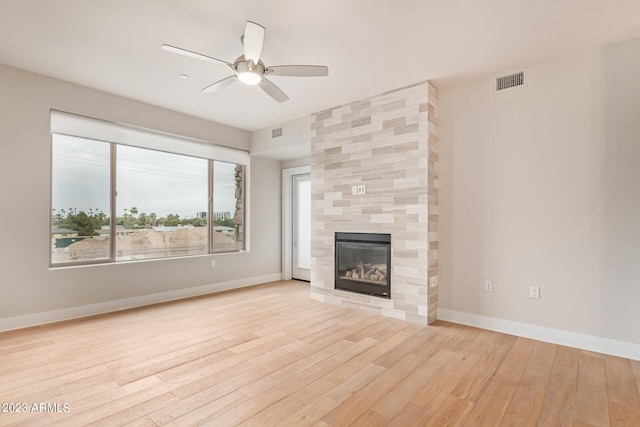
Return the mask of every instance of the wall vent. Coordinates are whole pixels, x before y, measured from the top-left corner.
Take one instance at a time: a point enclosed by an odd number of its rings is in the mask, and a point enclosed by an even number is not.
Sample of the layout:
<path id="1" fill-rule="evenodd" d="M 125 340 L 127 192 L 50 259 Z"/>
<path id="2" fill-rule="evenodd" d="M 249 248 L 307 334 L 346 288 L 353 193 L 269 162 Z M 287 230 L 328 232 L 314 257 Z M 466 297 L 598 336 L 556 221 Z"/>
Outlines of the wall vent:
<path id="1" fill-rule="evenodd" d="M 280 128 L 272 129 L 272 138 L 282 137 L 282 127 L 278 127 Z"/>
<path id="2" fill-rule="evenodd" d="M 501 92 L 501 91 L 521 86 L 525 86 L 525 78 L 524 71 L 519 71 L 521 72 L 513 73 L 508 75 L 497 77 L 496 80 L 495 92 Z"/>

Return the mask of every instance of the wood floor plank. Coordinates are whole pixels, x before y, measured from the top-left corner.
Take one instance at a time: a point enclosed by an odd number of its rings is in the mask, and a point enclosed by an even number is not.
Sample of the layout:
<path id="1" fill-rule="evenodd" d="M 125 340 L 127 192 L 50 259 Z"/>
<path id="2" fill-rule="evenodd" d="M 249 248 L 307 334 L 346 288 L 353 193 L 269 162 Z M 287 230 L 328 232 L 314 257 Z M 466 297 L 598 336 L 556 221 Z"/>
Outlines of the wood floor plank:
<path id="1" fill-rule="evenodd" d="M 474 403 L 468 400 L 457 397 L 451 394 L 427 422 L 425 425 L 426 427 L 447 426 L 452 427 L 461 426 L 472 410 L 474 406 Z"/>
<path id="2" fill-rule="evenodd" d="M 452 351 L 442 349 L 428 359 L 412 373 L 391 390 L 377 402 L 371 409 L 389 418 L 392 418 L 399 414 L 406 405 L 420 393 L 425 390 L 433 390 L 434 387 L 432 383 L 434 379 L 441 371 L 456 355 Z"/>
<path id="3" fill-rule="evenodd" d="M 438 326 L 434 328 L 437 333 L 413 351 L 414 353 L 424 357 L 430 357 L 442 347 L 446 345 L 448 349 L 451 346 L 456 347 L 457 340 L 454 338 L 459 335 L 468 335 L 462 333 L 467 328 L 461 325 L 446 324 L 446 327 Z M 444 324 L 442 321 L 440 325 Z"/>
<path id="4" fill-rule="evenodd" d="M 475 402 L 483 392 L 491 378 L 511 347 L 515 341 L 515 337 L 497 334 L 494 334 L 495 340 L 488 345 L 484 352 L 481 353 L 479 359 L 470 370 L 468 375 L 461 379 L 454 390 L 452 391 L 452 395 Z"/>
<path id="5" fill-rule="evenodd" d="M 640 393 L 640 360 L 630 360 L 630 362 L 635 379 L 637 388 L 639 393 Z"/>
<path id="6" fill-rule="evenodd" d="M 324 397 L 328 397 L 340 404 L 378 377 L 388 369 L 375 364 L 368 364 L 362 369 L 349 377 L 347 381 L 343 381 L 336 384 L 333 388 L 324 395 Z"/>
<path id="7" fill-rule="evenodd" d="M 525 367 L 529 360 L 535 346 L 535 341 L 523 338 L 517 338 L 502 362 L 498 367 L 483 393 L 476 401 L 473 409 L 465 421 L 463 425 L 476 427 L 487 426 L 495 426 L 499 424 L 515 392 L 523 373 Z"/>
<path id="8" fill-rule="evenodd" d="M 495 372 L 495 378 L 508 382 L 516 382 L 520 380 L 536 345 L 535 341 L 525 338 L 518 337 L 498 368 Z"/>
<path id="9" fill-rule="evenodd" d="M 157 426 L 192 426 L 197 425 L 204 420 L 213 418 L 219 414 L 228 410 L 249 399 L 239 391 L 234 391 L 215 400 L 207 399 L 199 399 L 195 397 L 180 400 L 177 402 L 166 406 L 149 415 L 149 418 L 154 421 Z"/>
<path id="10" fill-rule="evenodd" d="M 70 372 L 57 376 L 53 373 L 50 373 L 45 380 L 37 381 L 42 377 L 31 378 L 32 383 L 28 382 L 29 375 L 25 373 L 26 381 L 21 387 L 12 389 L 6 392 L 0 393 L 0 400 L 4 402 L 11 401 L 31 399 L 38 398 L 32 402 L 47 402 L 45 401 L 56 399 L 62 397 L 58 386 L 96 376 L 103 378 L 108 378 L 108 371 L 102 366 L 96 366 L 88 369 L 79 369 L 75 372 Z"/>
<path id="11" fill-rule="evenodd" d="M 252 397 L 268 389 L 276 386 L 297 374 L 296 373 L 304 371 L 317 364 L 348 348 L 353 347 L 353 343 L 346 340 L 342 340 L 329 344 L 328 342 L 326 347 L 312 351 L 301 351 L 291 354 L 291 362 L 286 364 L 285 366 L 239 389 L 245 396 Z"/>
<path id="12" fill-rule="evenodd" d="M 413 372 L 419 366 L 424 362 L 424 358 L 410 353 L 409 355 L 399 360 L 397 364 L 389 368 L 375 379 L 359 390 L 346 400 L 337 408 L 330 412 L 327 416 L 323 417 L 324 422 L 334 425 L 348 425 L 360 416 L 397 384 Z"/>
<path id="13" fill-rule="evenodd" d="M 156 375 L 164 381 L 167 381 L 187 375 L 189 375 L 197 371 L 201 370 L 210 374 L 234 365 L 244 358 L 226 349 L 212 349 L 213 353 L 200 357 L 195 357 L 189 361 L 181 360 L 174 363 L 168 359 L 167 361 L 152 363 L 147 367 L 142 363 L 132 370 L 127 370 L 124 374 L 117 377 L 119 383 L 125 384 L 132 380 L 135 380 L 150 375 Z M 224 343 L 242 342 L 248 339 L 253 339 L 243 335 L 235 340 L 230 340 Z"/>
<path id="14" fill-rule="evenodd" d="M 633 408 L 640 408 L 640 397 L 634 376 L 632 367 L 629 360 L 611 356 L 604 356 L 607 388 L 608 400 L 623 404 Z"/>
<path id="15" fill-rule="evenodd" d="M 147 416 L 140 418 L 129 423 L 123 425 L 122 427 L 158 427 L 156 423 L 150 418 L 150 417 Z"/>
<path id="16" fill-rule="evenodd" d="M 606 379 L 605 366 L 603 357 L 594 357 L 592 353 L 583 352 L 580 357 L 579 366 L 579 371 L 576 395 L 575 420 L 596 427 L 605 426 L 609 426 L 609 410 Z"/>
<path id="17" fill-rule="evenodd" d="M 439 407 L 447 398 L 463 379 L 466 378 L 469 372 L 479 359 L 479 357 L 491 342 L 496 339 L 497 335 L 474 329 L 466 329 L 466 334 L 468 338 L 466 349 L 459 349 L 455 354 L 456 346 L 450 347 L 448 342 L 444 344 L 442 350 L 446 354 L 454 351 L 453 356 L 448 359 L 446 364 L 442 366 L 438 363 L 439 357 L 438 353 L 433 354 L 429 359 L 437 369 L 430 381 L 428 386 L 423 388 L 412 400 L 411 402 L 433 412 L 437 411 Z"/>
<path id="18" fill-rule="evenodd" d="M 22 402 L 69 405 L 70 412 L 0 413 L 0 426 L 78 426 L 82 425 L 175 426 L 228 425 L 339 426 L 350 425 L 383 426 L 465 425 L 566 426 L 640 426 L 640 362 L 531 340 L 440 321 L 429 327 L 311 300 L 307 283 L 284 281 L 0 334 L 0 402 Z"/>
<path id="19" fill-rule="evenodd" d="M 415 351 L 419 346 L 429 343 L 430 338 L 436 337 L 439 333 L 437 331 L 429 328 L 420 330 L 413 334 L 406 340 L 374 361 L 373 362 L 374 364 L 385 367 L 390 367 L 396 364 L 410 353 L 415 353 Z"/>
<path id="20" fill-rule="evenodd" d="M 515 426 L 536 426 L 542 406 L 557 346 L 550 344 L 537 342 L 527 364 L 525 370 L 512 398 L 500 422 L 500 427 Z"/>
<path id="21" fill-rule="evenodd" d="M 185 346 L 180 349 L 163 352 L 152 358 L 142 359 L 135 363 L 131 360 L 121 370 L 111 366 L 111 370 L 125 371 L 118 375 L 116 379 L 119 384 L 125 384 L 148 376 L 162 373 L 164 377 L 169 378 L 168 371 L 181 366 L 187 369 L 192 370 L 198 367 L 198 362 L 208 363 L 205 359 L 210 358 L 229 357 L 228 348 L 248 341 L 257 338 L 257 335 L 252 334 L 248 335 L 243 335 L 233 340 L 214 340 L 195 345 Z M 222 355 L 219 353 L 226 353 Z"/>
<path id="22" fill-rule="evenodd" d="M 283 418 L 283 414 L 295 414 L 310 406 L 315 406 L 315 401 L 325 396 L 330 392 L 335 392 L 335 386 L 345 379 L 340 376 L 344 373 L 344 364 L 334 357 L 330 357 L 295 376 L 285 385 L 281 384 L 274 388 L 289 395 L 271 407 L 266 409 L 247 421 L 247 425 L 258 426 L 256 425 L 268 426 L 276 424 Z M 348 371 L 351 375 L 347 384 L 351 387 L 357 387 L 361 382 L 368 383 L 385 369 L 369 364 L 364 364 L 363 368 L 359 372 Z M 374 340 L 365 340 L 363 345 L 350 347 L 343 351 L 353 354 L 363 354 L 371 344 L 365 342 Z"/>
<path id="23" fill-rule="evenodd" d="M 516 388 L 515 383 L 494 378 L 489 381 L 482 395 L 475 403 L 474 407 L 462 425 L 472 427 L 493 427 L 499 425 L 508 405 L 511 400 Z"/>
<path id="24" fill-rule="evenodd" d="M 627 405 L 627 404 L 614 401 L 610 401 L 609 411 L 610 413 L 610 425 L 618 427 L 635 427 L 640 426 L 640 408 Z"/>
<path id="25" fill-rule="evenodd" d="M 136 405 L 127 407 L 127 408 L 107 416 L 97 421 L 91 422 L 92 427 L 107 427 L 123 425 L 136 421 L 141 417 L 150 414 L 178 401 L 176 397 L 170 393 L 166 393 L 159 396 L 144 401 Z"/>
<path id="26" fill-rule="evenodd" d="M 239 424 L 246 419 L 273 405 L 285 397 L 286 393 L 281 392 L 276 389 L 270 389 L 253 398 L 246 400 L 230 409 L 207 420 L 202 421 L 200 425 L 204 427 L 211 427 L 234 426 Z"/>
<path id="27" fill-rule="evenodd" d="M 52 422 L 46 413 L 10 413 L 0 415 L 0 426 L 23 427 L 39 427 L 52 425 Z"/>
<path id="28" fill-rule="evenodd" d="M 408 326 L 401 323 L 393 322 L 384 322 L 386 323 L 385 327 L 381 328 L 379 331 L 371 333 L 370 337 L 379 341 L 384 341 L 391 337 L 392 337 L 400 333 L 406 333 L 407 327 Z"/>
<path id="29" fill-rule="evenodd" d="M 261 366 L 257 366 L 249 364 L 246 359 L 238 358 L 242 355 L 236 355 L 220 362 L 219 366 L 204 367 L 200 373 L 193 377 L 188 373 L 180 377 L 175 378 L 169 381 L 174 382 L 176 386 L 171 390 L 175 395 L 182 399 L 197 395 L 203 395 L 216 399 L 255 381 L 283 367 L 288 361 L 282 360 L 279 365 Z M 228 365 L 221 369 L 221 365 L 228 361 L 233 361 Z M 207 373 L 210 369 L 212 373 Z"/>
<path id="30" fill-rule="evenodd" d="M 415 404 L 409 403 L 393 418 L 389 424 L 389 427 L 418 427 L 426 425 L 429 420 L 434 416 L 433 412 Z"/>
<path id="31" fill-rule="evenodd" d="M 321 418 L 330 412 L 340 404 L 329 397 L 323 396 L 312 401 L 298 410 L 282 418 L 280 422 L 281 426 L 293 426 L 297 427 L 310 426 L 320 422 Z M 246 425 L 251 425 L 251 419 Z"/>
<path id="32" fill-rule="evenodd" d="M 369 410 L 366 412 L 350 424 L 348 425 L 351 427 L 383 427 L 387 426 L 390 422 L 390 418 L 384 416 L 372 410 Z"/>
<path id="33" fill-rule="evenodd" d="M 553 362 L 543 402 L 538 421 L 538 425 L 561 426 L 572 426 L 574 423 L 576 393 L 578 378 L 578 370 L 580 355 L 580 350 L 566 347 L 558 346 Z"/>
<path id="34" fill-rule="evenodd" d="M 144 407 L 147 405 L 155 405 L 157 399 L 167 402 L 175 401 L 176 398 L 165 388 L 159 384 L 154 386 L 147 386 L 137 391 L 133 392 L 120 393 L 110 396 L 108 400 L 91 400 L 90 404 L 84 405 L 81 409 L 75 406 L 75 404 L 71 405 L 71 412 L 55 417 L 56 425 L 72 427 L 80 425 L 86 425 L 98 423 L 101 420 L 113 416 L 119 416 L 118 414 L 122 412 L 127 417 L 131 417 L 136 415 L 145 415 L 145 412 L 139 413 L 130 409 L 137 406 Z M 50 418 L 55 418 L 52 413 Z"/>
<path id="35" fill-rule="evenodd" d="M 368 363 L 365 357 L 373 352 L 375 348 L 380 348 L 382 344 L 374 340 L 369 338 L 350 346 L 328 358 L 323 360 L 319 363 L 314 364 L 296 373 L 277 385 L 278 389 L 287 393 L 292 394 L 327 375 L 331 374 L 331 377 L 339 377 L 343 375 L 352 375 Z"/>

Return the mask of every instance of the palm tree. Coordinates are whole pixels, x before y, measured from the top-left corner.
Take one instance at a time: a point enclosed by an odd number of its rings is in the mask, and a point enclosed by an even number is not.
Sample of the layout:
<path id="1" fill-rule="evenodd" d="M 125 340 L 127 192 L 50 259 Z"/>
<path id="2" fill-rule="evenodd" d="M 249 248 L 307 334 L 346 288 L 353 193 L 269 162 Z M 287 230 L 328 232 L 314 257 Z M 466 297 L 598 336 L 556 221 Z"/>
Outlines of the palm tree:
<path id="1" fill-rule="evenodd" d="M 148 217 L 146 213 L 142 212 L 142 214 L 141 212 L 137 221 L 138 226 L 145 227 L 147 224 Z"/>

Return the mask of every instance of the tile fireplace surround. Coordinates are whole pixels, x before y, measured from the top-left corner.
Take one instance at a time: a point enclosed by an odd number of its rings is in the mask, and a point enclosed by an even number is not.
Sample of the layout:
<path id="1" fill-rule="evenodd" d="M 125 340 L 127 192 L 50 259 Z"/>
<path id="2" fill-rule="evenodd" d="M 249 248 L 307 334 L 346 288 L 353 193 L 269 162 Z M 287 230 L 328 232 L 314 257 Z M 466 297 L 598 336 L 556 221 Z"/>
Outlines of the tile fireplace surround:
<path id="1" fill-rule="evenodd" d="M 435 322 L 437 313 L 438 237 L 438 155 L 437 146 L 438 100 L 437 89 L 428 83 L 422 83 L 314 114 L 311 119 L 312 250 L 311 271 L 311 297 L 317 300 L 378 313 L 423 324 Z M 386 233 L 391 235 L 391 299 L 335 290 L 334 253 L 335 232 Z M 354 185 L 365 185 L 366 194 L 352 195 Z"/>

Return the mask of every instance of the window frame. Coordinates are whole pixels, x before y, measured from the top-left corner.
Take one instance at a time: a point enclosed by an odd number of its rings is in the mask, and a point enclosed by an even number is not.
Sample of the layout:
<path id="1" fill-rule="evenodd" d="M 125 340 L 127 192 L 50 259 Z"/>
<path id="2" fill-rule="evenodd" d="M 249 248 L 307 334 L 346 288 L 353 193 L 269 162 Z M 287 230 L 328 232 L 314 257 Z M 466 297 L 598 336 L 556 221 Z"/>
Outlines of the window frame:
<path id="1" fill-rule="evenodd" d="M 168 260 L 226 254 L 250 252 L 249 196 L 250 168 L 250 156 L 248 151 L 215 144 L 178 135 L 165 133 L 144 128 L 101 120 L 51 109 L 50 114 L 51 120 L 49 213 L 53 211 L 53 193 L 54 183 L 53 170 L 54 138 L 55 134 L 92 140 L 110 144 L 109 155 L 110 190 L 109 224 L 109 254 L 107 259 L 89 260 L 53 263 L 53 252 L 49 249 L 49 268 L 56 268 Z M 203 159 L 207 161 L 207 253 L 131 260 L 118 260 L 116 243 L 117 233 L 116 225 L 117 219 L 116 211 L 117 181 L 117 150 L 120 145 L 130 146 L 155 151 Z M 242 166 L 241 196 L 242 204 L 242 247 L 234 250 L 224 251 L 214 251 L 214 241 L 215 225 L 214 210 L 215 202 L 214 177 L 215 169 L 213 164 L 217 161 Z M 49 218 L 49 246 L 53 233 L 53 221 Z"/>

